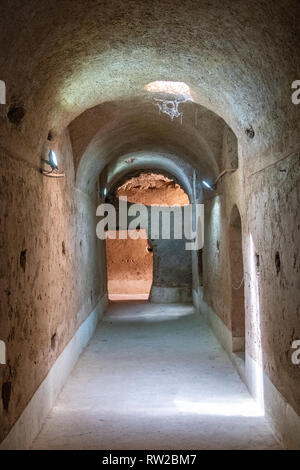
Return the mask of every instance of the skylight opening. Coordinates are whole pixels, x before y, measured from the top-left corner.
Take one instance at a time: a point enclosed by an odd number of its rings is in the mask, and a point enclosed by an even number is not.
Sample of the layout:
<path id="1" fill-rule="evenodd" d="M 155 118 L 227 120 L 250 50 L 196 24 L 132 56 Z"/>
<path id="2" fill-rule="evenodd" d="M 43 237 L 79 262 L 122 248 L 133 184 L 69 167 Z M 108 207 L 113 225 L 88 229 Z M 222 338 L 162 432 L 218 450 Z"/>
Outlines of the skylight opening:
<path id="1" fill-rule="evenodd" d="M 188 97 L 192 99 L 190 87 L 185 83 L 184 82 L 164 81 L 155 81 L 146 85 L 144 89 L 150 92 L 155 93 L 166 93 L 176 95 L 182 95 Z"/>

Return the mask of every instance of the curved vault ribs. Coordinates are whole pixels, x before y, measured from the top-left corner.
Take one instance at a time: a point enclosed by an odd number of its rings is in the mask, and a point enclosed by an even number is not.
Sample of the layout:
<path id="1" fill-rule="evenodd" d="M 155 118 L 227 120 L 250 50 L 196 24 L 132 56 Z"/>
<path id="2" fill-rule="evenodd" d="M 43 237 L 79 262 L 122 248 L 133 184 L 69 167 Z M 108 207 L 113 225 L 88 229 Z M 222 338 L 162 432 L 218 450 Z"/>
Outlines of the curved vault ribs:
<path id="1" fill-rule="evenodd" d="M 158 173 L 161 173 L 173 179 L 182 187 L 189 197 L 191 202 L 193 199 L 193 168 L 188 162 L 184 161 L 179 157 L 175 155 L 162 153 L 162 152 L 141 151 L 139 152 L 131 153 L 123 156 L 111 162 L 107 167 L 106 187 L 110 191 L 118 186 L 129 177 L 133 174 L 137 174 L 143 171 L 154 171 Z M 197 195 L 199 199 L 199 187 Z"/>
<path id="2" fill-rule="evenodd" d="M 187 191 L 191 192 L 189 178 L 193 167 L 204 178 L 212 179 L 216 177 L 221 167 L 222 140 L 226 124 L 222 119 L 206 109 L 192 102 L 182 103 L 180 110 L 184 119 L 171 120 L 169 116 L 158 112 L 155 100 L 142 100 L 136 99 L 132 101 L 113 103 L 106 103 L 86 111 L 74 121 L 69 126 L 77 175 L 77 186 L 83 190 L 92 190 L 98 176 L 107 164 L 112 172 L 112 162 L 124 157 L 122 170 L 130 169 L 130 165 L 124 165 L 124 161 L 129 158 L 134 158 L 136 169 L 138 164 L 142 167 L 168 169 L 168 161 L 173 168 L 174 176 L 180 179 Z M 162 95 L 169 100 L 177 98 L 171 95 Z M 189 177 L 183 176 L 185 170 Z"/>
<path id="3" fill-rule="evenodd" d="M 220 2 L 173 1 L 168 7 L 155 0 L 150 3 L 131 0 L 130 4 L 117 0 L 107 3 L 93 3 L 93 8 L 87 8 L 85 0 L 60 3 L 59 15 L 56 8 L 50 9 L 47 0 L 40 0 L 37 13 L 31 2 L 27 2 L 16 10 L 14 1 L 7 7 L 5 13 L 14 17 L 13 28 L 7 21 L 1 32 L 2 56 L 5 61 L 4 80 L 11 85 L 8 92 L 8 102 L 13 97 L 24 104 L 26 111 L 23 126 L 37 142 L 51 130 L 57 134 L 86 109 L 107 101 L 113 101 L 121 97 L 142 96 L 145 85 L 156 80 L 185 81 L 194 91 L 194 100 L 223 117 L 239 138 L 246 140 L 245 131 L 252 125 L 256 132 L 256 139 L 251 144 L 253 150 L 271 143 L 274 136 L 280 137 L 289 129 L 295 130 L 297 113 L 290 100 L 290 85 L 295 77 L 297 58 L 295 22 L 297 2 L 292 3 L 285 12 L 283 25 L 281 2 L 271 4 L 267 1 L 253 0 L 250 7 L 246 2 L 223 1 L 220 15 Z M 35 71 L 34 80 L 25 80 L 33 70 Z M 262 43 L 267 51 L 267 57 L 260 53 Z M 28 29 L 22 28 L 25 17 L 30 25 Z M 278 83 L 287 83 L 284 90 L 277 86 Z M 16 37 L 15 30 L 22 29 L 22 35 Z M 39 37 L 39 48 L 35 42 L 35 37 Z"/>

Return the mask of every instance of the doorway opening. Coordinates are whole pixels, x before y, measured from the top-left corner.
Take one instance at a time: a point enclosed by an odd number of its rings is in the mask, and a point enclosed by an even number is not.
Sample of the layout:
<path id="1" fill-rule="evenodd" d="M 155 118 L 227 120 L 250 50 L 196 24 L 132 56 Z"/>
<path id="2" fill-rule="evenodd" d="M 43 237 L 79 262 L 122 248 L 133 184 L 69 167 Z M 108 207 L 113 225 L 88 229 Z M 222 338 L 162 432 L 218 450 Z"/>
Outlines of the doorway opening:
<path id="1" fill-rule="evenodd" d="M 108 231 L 106 239 L 107 280 L 108 284 L 108 296 L 110 300 L 148 300 L 153 280 L 153 253 L 147 238 L 146 230 L 142 229 L 137 232 L 134 230 L 124 230 Z M 134 234 L 140 236 L 134 238 Z"/>
<path id="2" fill-rule="evenodd" d="M 109 300 L 148 300 L 155 275 L 161 276 L 162 268 L 169 271 L 168 264 L 173 265 L 170 261 L 170 246 L 168 250 L 162 248 L 159 240 L 152 241 L 145 228 L 141 226 L 137 233 L 133 230 L 126 230 L 108 231 L 106 239 L 107 275 L 108 285 Z M 181 187 L 172 179 L 162 174 L 144 171 L 133 173 L 115 189 L 111 196 L 113 202 L 126 197 L 129 205 L 134 204 L 142 204 L 148 208 L 152 206 L 181 206 L 189 204 L 189 197 Z M 176 256 L 176 247 L 174 251 Z"/>
<path id="3" fill-rule="evenodd" d="M 242 227 L 240 214 L 236 204 L 232 210 L 230 221 L 229 236 L 230 259 L 231 273 L 231 318 L 232 340 L 232 350 L 244 359 L 245 355 L 245 310 L 244 287 L 244 273 L 243 258 L 242 235 Z"/>

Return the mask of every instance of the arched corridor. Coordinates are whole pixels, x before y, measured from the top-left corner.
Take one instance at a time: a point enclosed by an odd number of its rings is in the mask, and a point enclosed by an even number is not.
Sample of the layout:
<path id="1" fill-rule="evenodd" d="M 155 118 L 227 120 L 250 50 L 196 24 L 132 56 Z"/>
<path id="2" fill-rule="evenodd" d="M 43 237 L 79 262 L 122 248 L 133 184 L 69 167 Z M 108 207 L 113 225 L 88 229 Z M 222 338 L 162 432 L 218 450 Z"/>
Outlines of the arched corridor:
<path id="1" fill-rule="evenodd" d="M 63 448 L 225 449 L 300 448 L 300 224 L 299 150 L 300 119 L 299 0 L 208 1 L 78 0 L 2 0 L 0 8 L 0 379 L 0 449 Z M 108 233 L 119 233 L 120 240 L 107 240 Z M 144 237 L 135 244 L 134 232 Z"/>

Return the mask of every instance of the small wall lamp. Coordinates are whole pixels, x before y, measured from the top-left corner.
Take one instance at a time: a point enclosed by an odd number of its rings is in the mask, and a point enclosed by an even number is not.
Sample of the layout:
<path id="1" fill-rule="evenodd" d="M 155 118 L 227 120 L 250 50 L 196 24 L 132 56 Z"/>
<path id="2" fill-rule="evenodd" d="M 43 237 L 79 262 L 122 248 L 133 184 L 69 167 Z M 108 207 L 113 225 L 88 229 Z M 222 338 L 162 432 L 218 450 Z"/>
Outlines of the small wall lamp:
<path id="1" fill-rule="evenodd" d="M 205 187 L 211 190 L 213 189 L 210 184 L 206 181 L 203 180 L 202 182 Z"/>
<path id="2" fill-rule="evenodd" d="M 55 170 L 58 170 L 58 158 L 54 150 L 51 149 L 49 152 L 48 156 L 48 160 L 42 158 L 42 161 L 51 167 L 51 169 L 50 171 L 46 171 L 42 169 L 41 168 L 41 173 L 46 176 L 59 177 L 63 177 L 65 176 L 64 173 L 54 173 Z"/>
<path id="3" fill-rule="evenodd" d="M 58 167 L 58 159 L 56 153 L 55 154 L 54 150 L 50 150 L 48 156 L 48 160 L 44 159 L 42 159 L 43 162 L 47 164 L 51 167 L 52 171 L 56 169 L 57 171 Z"/>

